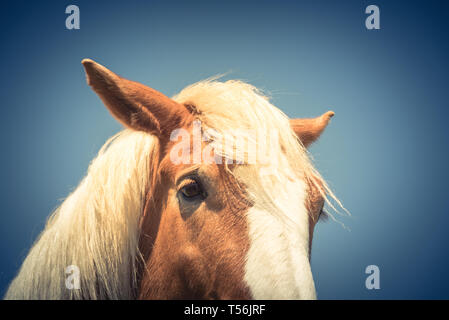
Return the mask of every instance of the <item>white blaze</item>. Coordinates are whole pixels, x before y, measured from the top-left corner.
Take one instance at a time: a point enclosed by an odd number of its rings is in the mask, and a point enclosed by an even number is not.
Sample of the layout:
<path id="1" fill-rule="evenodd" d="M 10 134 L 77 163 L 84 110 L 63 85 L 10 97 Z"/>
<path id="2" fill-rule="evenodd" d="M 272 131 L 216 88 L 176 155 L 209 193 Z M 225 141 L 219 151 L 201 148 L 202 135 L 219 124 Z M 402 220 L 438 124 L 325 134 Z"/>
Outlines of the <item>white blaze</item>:
<path id="1" fill-rule="evenodd" d="M 308 213 L 305 205 L 306 187 L 303 181 L 285 177 L 286 182 L 281 186 L 272 186 L 271 192 L 275 194 L 275 203 L 282 215 L 275 214 L 256 201 L 255 205 L 247 212 L 249 231 L 250 246 L 245 267 L 245 280 L 252 294 L 255 299 L 316 299 L 316 293 L 309 260 L 309 222 Z"/>

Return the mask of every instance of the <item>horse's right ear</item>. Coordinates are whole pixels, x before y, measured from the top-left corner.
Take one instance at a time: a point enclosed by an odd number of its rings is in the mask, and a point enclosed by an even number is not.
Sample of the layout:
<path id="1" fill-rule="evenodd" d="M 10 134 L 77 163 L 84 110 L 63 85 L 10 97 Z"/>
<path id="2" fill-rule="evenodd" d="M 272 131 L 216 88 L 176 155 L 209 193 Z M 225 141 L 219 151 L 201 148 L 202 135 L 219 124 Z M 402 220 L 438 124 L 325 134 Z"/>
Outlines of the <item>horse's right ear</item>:
<path id="1" fill-rule="evenodd" d="M 83 59 L 82 63 L 85 69 L 88 83 L 99 96 L 113 116 L 125 126 L 137 130 L 150 132 L 161 138 L 166 138 L 170 136 L 171 131 L 181 125 L 183 118 L 189 113 L 185 107 L 157 91 L 142 84 L 122 78 L 103 66 L 89 59 Z"/>
<path id="2" fill-rule="evenodd" d="M 329 111 L 316 118 L 304 119 L 301 118 L 297 119 L 290 119 L 290 125 L 293 130 L 306 148 L 311 144 L 318 139 L 322 132 L 324 131 L 330 120 L 334 115 L 334 111 Z"/>

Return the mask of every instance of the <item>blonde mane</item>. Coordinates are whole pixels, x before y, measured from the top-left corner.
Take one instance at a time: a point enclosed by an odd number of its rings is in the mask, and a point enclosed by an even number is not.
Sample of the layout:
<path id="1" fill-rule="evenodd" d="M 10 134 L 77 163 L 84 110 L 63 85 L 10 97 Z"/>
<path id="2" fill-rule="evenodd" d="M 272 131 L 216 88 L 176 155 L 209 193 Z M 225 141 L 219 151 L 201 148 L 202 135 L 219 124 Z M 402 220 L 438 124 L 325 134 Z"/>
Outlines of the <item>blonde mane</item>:
<path id="1" fill-rule="evenodd" d="M 138 258 L 139 222 L 143 208 L 143 202 L 151 174 L 149 166 L 154 154 L 156 139 L 147 133 L 125 130 L 109 139 L 89 166 L 88 173 L 77 188 L 50 217 L 44 230 L 31 249 L 18 274 L 12 283 L 6 295 L 5 299 L 130 299 L 136 297 L 136 263 Z M 67 267 L 72 265 L 78 266 L 80 274 L 80 289 L 67 290 L 65 282 L 68 276 L 65 272 Z"/>

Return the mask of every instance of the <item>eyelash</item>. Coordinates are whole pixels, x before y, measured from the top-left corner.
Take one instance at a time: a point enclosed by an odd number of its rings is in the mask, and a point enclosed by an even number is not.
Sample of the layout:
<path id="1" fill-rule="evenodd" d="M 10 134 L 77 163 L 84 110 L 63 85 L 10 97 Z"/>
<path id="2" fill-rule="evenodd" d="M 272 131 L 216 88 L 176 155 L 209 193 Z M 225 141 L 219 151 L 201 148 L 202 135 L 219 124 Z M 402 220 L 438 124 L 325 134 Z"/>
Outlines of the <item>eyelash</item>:
<path id="1" fill-rule="evenodd" d="M 204 190 L 200 182 L 195 178 L 186 178 L 181 185 L 178 192 L 180 192 L 182 197 L 187 201 L 194 201 L 199 199 L 197 198 L 201 198 L 203 200 L 207 197 L 207 193 Z M 193 186 L 191 185 L 196 185 L 198 190 L 198 194 L 191 196 L 187 196 L 183 190 L 188 187 Z"/>

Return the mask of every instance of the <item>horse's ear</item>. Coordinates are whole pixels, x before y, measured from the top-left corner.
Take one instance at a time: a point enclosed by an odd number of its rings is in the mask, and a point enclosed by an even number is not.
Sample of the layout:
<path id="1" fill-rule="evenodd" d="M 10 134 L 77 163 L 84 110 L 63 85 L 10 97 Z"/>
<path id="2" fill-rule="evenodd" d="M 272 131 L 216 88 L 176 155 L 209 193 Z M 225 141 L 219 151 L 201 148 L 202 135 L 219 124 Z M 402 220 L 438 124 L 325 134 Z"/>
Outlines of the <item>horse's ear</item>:
<path id="1" fill-rule="evenodd" d="M 302 142 L 305 147 L 307 147 L 316 140 L 317 140 L 328 124 L 330 120 L 334 115 L 334 111 L 329 111 L 318 117 L 309 119 L 291 119 L 290 122 L 291 127 L 298 137 Z"/>
<path id="2" fill-rule="evenodd" d="M 113 116 L 125 126 L 137 130 L 146 131 L 161 137 L 169 137 L 171 131 L 179 125 L 188 112 L 185 107 L 157 91 L 142 84 L 122 78 L 103 66 L 89 59 L 84 59 L 82 63 L 85 69 L 88 83 L 99 96 Z"/>

